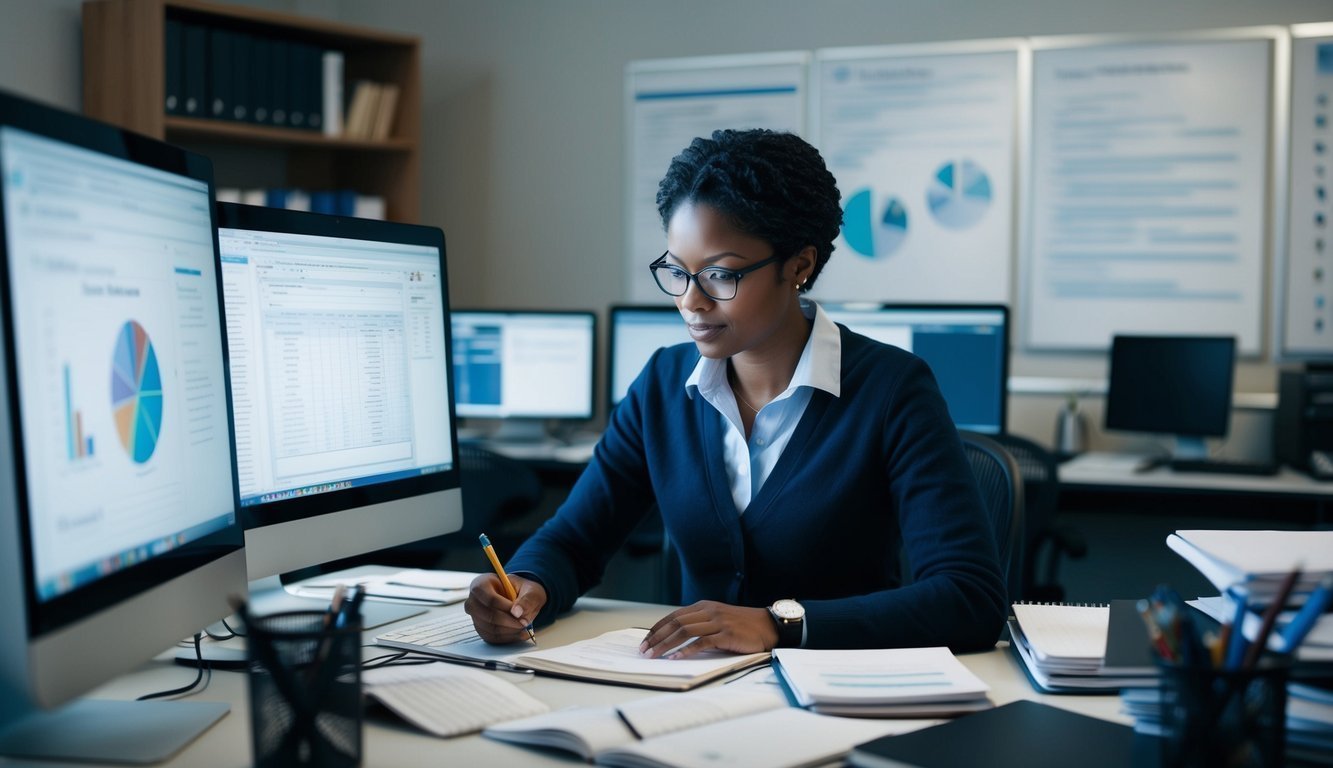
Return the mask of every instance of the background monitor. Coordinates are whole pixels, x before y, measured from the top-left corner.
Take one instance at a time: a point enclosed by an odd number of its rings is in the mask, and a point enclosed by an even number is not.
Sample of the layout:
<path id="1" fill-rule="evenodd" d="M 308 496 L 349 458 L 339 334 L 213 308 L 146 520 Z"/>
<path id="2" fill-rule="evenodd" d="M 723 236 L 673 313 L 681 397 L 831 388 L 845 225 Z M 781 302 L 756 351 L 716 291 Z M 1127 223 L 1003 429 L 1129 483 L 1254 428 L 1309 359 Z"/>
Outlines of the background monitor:
<path id="1" fill-rule="evenodd" d="M 1008 307 L 1001 305 L 975 304 L 939 305 L 858 304 L 824 304 L 831 318 L 859 334 L 902 348 L 919 356 L 930 366 L 957 428 L 984 433 L 1003 433 L 1007 427 L 1007 390 L 1009 347 Z"/>
<path id="2" fill-rule="evenodd" d="M 230 204 L 218 204 L 218 233 L 231 367 L 239 493 L 250 578 L 254 580 L 456 531 L 463 526 L 457 441 L 449 378 L 449 311 L 443 234 L 438 228 Z M 280 591 L 263 594 L 252 584 L 251 599 L 261 613 Z M 374 612 L 385 604 L 366 605 L 367 627 L 392 619 Z"/>
<path id="3" fill-rule="evenodd" d="M 593 417 L 596 314 L 587 311 L 462 310 L 452 313 L 454 361 L 458 414 L 462 417 L 529 421 L 531 437 L 540 437 L 540 419 L 587 420 Z M 505 430 L 507 436 L 519 437 L 520 430 Z"/>
<path id="4" fill-rule="evenodd" d="M 143 662 L 229 612 L 226 597 L 245 589 L 245 566 L 236 508 L 232 439 L 213 218 L 211 164 L 202 157 L 96 122 L 0 94 L 0 197 L 3 214 L 1 283 L 4 397 L 0 409 L 0 712 L 0 754 L 116 759 L 165 757 L 225 713 L 225 704 L 80 701 L 59 713 L 42 713 Z"/>
<path id="5" fill-rule="evenodd" d="M 1235 353 L 1235 337 L 1177 336 L 1117 336 L 1112 341 L 1105 419 L 1105 429 L 1168 434 L 1176 437 L 1175 456 L 1179 458 L 1203 458 L 1208 454 L 1202 437 L 1226 435 L 1230 415 Z"/>
<path id="6" fill-rule="evenodd" d="M 620 305 L 609 308 L 609 375 L 608 392 L 610 405 L 614 408 L 626 395 L 629 387 L 638 376 L 651 356 L 657 349 L 691 341 L 682 316 L 674 306 L 637 306 Z"/>

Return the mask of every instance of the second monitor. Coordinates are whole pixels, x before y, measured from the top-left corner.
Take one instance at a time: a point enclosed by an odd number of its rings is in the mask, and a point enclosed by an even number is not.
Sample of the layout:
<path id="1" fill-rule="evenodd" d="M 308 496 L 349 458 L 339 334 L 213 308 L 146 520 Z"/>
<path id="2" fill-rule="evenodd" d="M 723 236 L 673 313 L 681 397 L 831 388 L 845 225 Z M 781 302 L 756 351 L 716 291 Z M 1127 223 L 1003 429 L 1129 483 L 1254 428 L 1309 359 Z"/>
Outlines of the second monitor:
<path id="1" fill-rule="evenodd" d="M 544 440 L 543 420 L 587 421 L 593 417 L 596 314 L 582 311 L 472 310 L 452 313 L 453 351 L 457 412 L 460 417 L 504 420 L 497 440 Z"/>

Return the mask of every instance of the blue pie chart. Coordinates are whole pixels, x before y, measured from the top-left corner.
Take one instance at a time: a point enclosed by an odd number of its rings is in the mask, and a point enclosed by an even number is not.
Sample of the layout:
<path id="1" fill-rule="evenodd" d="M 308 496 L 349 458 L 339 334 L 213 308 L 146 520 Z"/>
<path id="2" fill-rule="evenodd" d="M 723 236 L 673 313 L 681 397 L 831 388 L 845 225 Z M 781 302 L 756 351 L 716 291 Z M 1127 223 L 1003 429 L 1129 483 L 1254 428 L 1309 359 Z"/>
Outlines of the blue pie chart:
<path id="1" fill-rule="evenodd" d="M 944 227 L 957 230 L 967 229 L 977 223 L 990 207 L 992 200 L 992 187 L 988 176 L 980 166 L 969 160 L 947 162 L 938 168 L 927 189 L 927 203 L 932 216 Z"/>
<path id="2" fill-rule="evenodd" d="M 844 207 L 842 234 L 850 248 L 860 256 L 870 259 L 883 258 L 898 250 L 908 236 L 908 218 L 906 209 L 898 198 L 890 196 L 876 203 L 875 196 L 869 188 L 863 188 L 854 193 L 847 201 Z"/>

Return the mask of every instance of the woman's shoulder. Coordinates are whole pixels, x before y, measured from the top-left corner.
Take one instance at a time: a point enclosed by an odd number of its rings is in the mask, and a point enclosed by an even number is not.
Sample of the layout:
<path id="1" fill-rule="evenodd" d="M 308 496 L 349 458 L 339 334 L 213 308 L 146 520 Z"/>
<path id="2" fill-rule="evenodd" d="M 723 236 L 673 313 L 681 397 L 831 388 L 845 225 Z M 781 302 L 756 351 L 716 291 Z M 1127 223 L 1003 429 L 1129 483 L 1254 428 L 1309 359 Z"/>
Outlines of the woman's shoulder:
<path id="1" fill-rule="evenodd" d="M 905 349 L 864 336 L 841 326 L 841 345 L 844 371 L 869 368 L 880 375 L 886 372 L 892 372 L 901 375 L 916 372 L 925 367 L 925 363 L 916 355 Z"/>

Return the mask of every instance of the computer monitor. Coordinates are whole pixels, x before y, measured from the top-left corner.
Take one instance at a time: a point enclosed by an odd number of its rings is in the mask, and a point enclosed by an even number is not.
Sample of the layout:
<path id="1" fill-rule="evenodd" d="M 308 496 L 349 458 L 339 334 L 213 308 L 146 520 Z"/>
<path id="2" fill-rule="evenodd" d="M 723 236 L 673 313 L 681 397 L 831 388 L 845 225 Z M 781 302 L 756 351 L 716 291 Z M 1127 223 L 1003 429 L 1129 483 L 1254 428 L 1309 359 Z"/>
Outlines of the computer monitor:
<path id="1" fill-rule="evenodd" d="M 227 711 L 227 706 L 181 702 L 79 702 L 58 711 L 47 711 L 134 667 L 228 613 L 227 596 L 245 590 L 245 563 L 236 511 L 235 474 L 213 218 L 211 164 L 203 157 L 81 117 L 0 93 L 0 210 L 2 214 L 0 293 L 5 396 L 0 401 L 0 628 L 0 755 L 112 759 L 166 757 Z"/>
<path id="2" fill-rule="evenodd" d="M 504 440 L 544 440 L 544 420 L 585 421 L 593 417 L 596 314 L 587 311 L 461 310 L 452 313 L 453 351 L 458 416 L 467 418 L 502 419 L 501 430 L 493 437 Z"/>
<path id="3" fill-rule="evenodd" d="M 253 609 L 265 614 L 287 599 L 272 578 L 278 574 L 453 532 L 462 528 L 460 472 L 449 372 L 449 310 L 443 233 L 438 228 L 223 203 L 218 205 L 218 234 L 233 396 L 240 511 L 244 527 Z M 367 627 L 418 611 L 366 603 L 363 616 Z M 267 577 L 266 587 L 252 582 Z"/>
<path id="4" fill-rule="evenodd" d="M 682 316 L 674 306 L 640 306 L 619 305 L 609 308 L 609 372 L 608 396 L 611 408 L 617 405 L 627 394 L 629 387 L 638 376 L 651 356 L 657 349 L 691 341 Z"/>
<path id="5" fill-rule="evenodd" d="M 1009 349 L 1008 307 L 996 304 L 966 304 L 932 305 L 833 303 L 824 305 L 831 318 L 857 333 L 904 349 L 921 357 L 931 369 L 957 428 L 982 433 L 1003 433 L 1007 427 L 1007 388 Z"/>
<path id="6" fill-rule="evenodd" d="M 1140 336 L 1118 335 L 1113 338 L 1110 356 L 1109 380 L 1105 410 L 1105 429 L 1167 434 L 1175 437 L 1174 458 L 1205 458 L 1207 453 L 1204 437 L 1226 435 L 1230 416 L 1235 353 L 1235 337 L 1207 336 Z"/>

